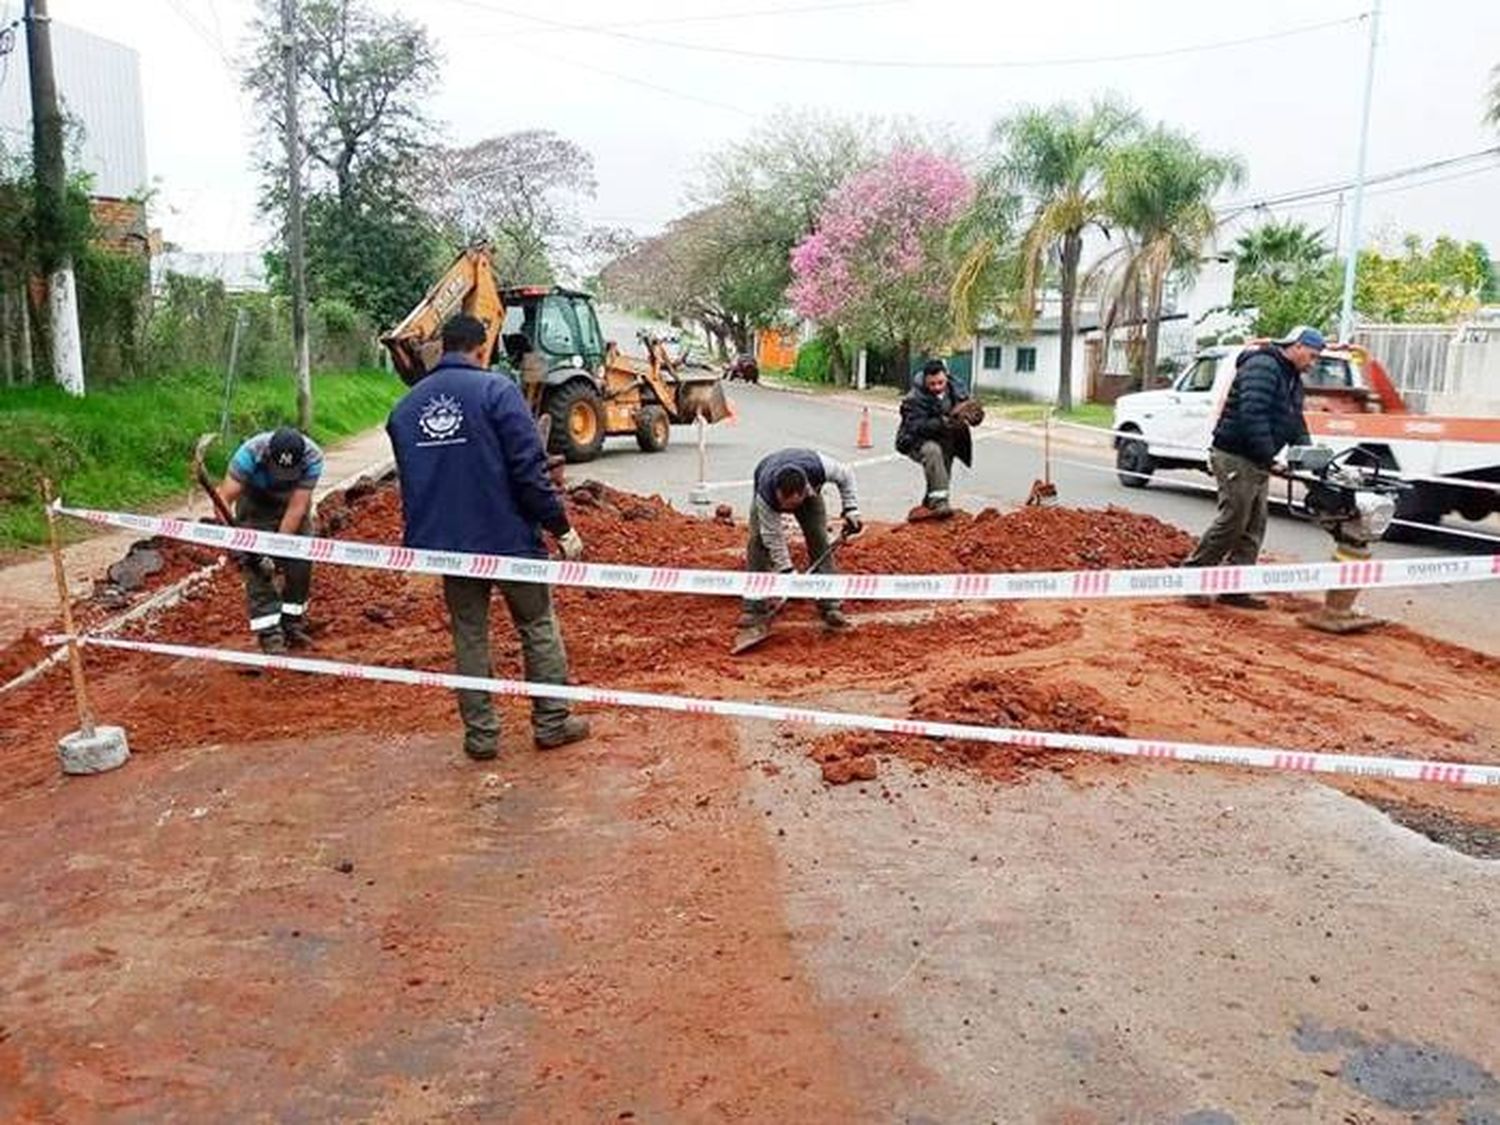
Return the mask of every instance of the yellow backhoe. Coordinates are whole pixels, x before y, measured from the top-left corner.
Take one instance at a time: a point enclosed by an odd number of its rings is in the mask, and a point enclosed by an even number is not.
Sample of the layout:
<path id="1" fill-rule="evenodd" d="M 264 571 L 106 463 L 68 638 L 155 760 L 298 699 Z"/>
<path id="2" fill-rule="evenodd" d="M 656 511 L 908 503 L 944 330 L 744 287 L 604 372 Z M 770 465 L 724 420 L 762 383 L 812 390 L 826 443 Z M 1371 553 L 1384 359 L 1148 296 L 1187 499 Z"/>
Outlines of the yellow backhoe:
<path id="1" fill-rule="evenodd" d="M 730 415 L 719 374 L 709 369 L 673 366 L 658 338 L 642 333 L 648 359 L 623 356 L 614 342 L 604 342 L 591 295 L 559 286 L 500 287 L 495 278 L 489 247 L 480 244 L 463 252 L 403 321 L 381 338 L 404 382 L 411 386 L 435 364 L 441 352 L 440 327 L 451 316 L 463 311 L 486 324 L 489 362 L 517 381 L 536 416 L 551 415 L 550 449 L 574 463 L 596 458 L 607 436 L 633 435 L 642 450 L 653 453 L 667 447 L 671 425 L 692 423 L 700 417 L 712 424 Z"/>

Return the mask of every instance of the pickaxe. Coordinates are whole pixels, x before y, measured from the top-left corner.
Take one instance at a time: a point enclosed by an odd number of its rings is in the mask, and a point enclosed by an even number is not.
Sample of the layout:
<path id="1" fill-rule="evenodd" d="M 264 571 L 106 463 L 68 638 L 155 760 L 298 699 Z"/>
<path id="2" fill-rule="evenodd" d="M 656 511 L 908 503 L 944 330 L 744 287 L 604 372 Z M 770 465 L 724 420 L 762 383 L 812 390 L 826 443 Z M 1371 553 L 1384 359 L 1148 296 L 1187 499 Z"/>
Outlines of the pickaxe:
<path id="1" fill-rule="evenodd" d="M 230 528 L 237 526 L 233 517 L 216 488 L 204 465 L 204 455 L 207 447 L 219 436 L 213 432 L 201 434 L 195 445 L 192 466 L 194 476 L 198 484 L 207 494 L 220 522 Z M 275 564 L 270 558 L 246 554 L 242 556 L 266 578 L 271 578 L 275 572 Z"/>

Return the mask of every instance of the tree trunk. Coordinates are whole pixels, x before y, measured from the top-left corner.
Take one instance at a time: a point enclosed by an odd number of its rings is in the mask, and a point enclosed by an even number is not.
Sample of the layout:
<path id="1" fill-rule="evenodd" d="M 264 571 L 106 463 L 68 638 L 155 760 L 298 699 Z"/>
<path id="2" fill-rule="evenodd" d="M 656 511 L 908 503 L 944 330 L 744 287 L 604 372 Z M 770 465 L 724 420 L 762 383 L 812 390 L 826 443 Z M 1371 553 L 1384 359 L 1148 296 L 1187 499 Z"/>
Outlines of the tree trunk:
<path id="1" fill-rule="evenodd" d="M 898 345 L 896 358 L 898 379 L 898 387 L 904 392 L 908 389 L 911 378 L 911 341 L 909 337 L 903 337 Z"/>
<path id="2" fill-rule="evenodd" d="M 1149 289 L 1147 297 L 1145 345 L 1143 367 L 1143 387 L 1153 387 L 1156 381 L 1159 346 L 1160 324 L 1165 275 L 1162 271 L 1154 271 L 1149 281 Z"/>
<path id="3" fill-rule="evenodd" d="M 18 318 L 19 370 L 20 380 L 23 385 L 33 385 L 35 376 L 30 297 L 28 285 L 23 281 L 20 289 L 18 305 Z"/>
<path id="4" fill-rule="evenodd" d="M 0 365 L 3 369 L 4 386 L 14 386 L 13 343 L 13 327 L 14 319 L 12 314 L 13 296 L 9 290 L 2 290 L 0 294 Z"/>
<path id="5" fill-rule="evenodd" d="M 1061 269 L 1061 303 L 1059 372 L 1057 407 L 1059 411 L 1066 412 L 1072 409 L 1072 369 L 1074 334 L 1074 320 L 1079 260 L 1081 256 L 1082 244 L 1081 232 L 1070 232 L 1064 236 Z"/>

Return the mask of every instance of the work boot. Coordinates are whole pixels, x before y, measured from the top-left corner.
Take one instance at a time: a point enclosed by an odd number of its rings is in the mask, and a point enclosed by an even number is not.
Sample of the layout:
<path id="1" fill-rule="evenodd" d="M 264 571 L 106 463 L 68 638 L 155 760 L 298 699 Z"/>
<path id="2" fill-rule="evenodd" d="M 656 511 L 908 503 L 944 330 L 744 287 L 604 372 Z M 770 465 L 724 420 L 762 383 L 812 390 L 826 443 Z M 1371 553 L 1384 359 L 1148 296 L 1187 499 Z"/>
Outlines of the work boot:
<path id="1" fill-rule="evenodd" d="M 277 625 L 267 629 L 259 631 L 256 635 L 262 652 L 267 655 L 284 655 L 287 650 L 287 643 L 281 628 Z"/>
<path id="2" fill-rule="evenodd" d="M 313 647 L 313 641 L 303 619 L 283 617 L 281 628 L 287 647 L 294 649 L 309 649 Z"/>
<path id="3" fill-rule="evenodd" d="M 472 761 L 487 761 L 494 760 L 498 755 L 498 741 L 475 741 L 466 737 L 464 743 L 464 753 Z"/>
<path id="4" fill-rule="evenodd" d="M 1211 606 L 1213 602 L 1213 598 L 1209 595 L 1197 594 L 1185 595 L 1184 601 L 1186 605 L 1196 608 L 1206 608 Z"/>
<path id="5" fill-rule="evenodd" d="M 751 610 L 744 610 L 736 622 L 737 629 L 755 629 L 765 626 L 770 618 L 768 614 Z"/>
<path id="6" fill-rule="evenodd" d="M 1266 610 L 1270 608 L 1270 603 L 1262 597 L 1246 593 L 1226 593 L 1219 596 L 1217 600 L 1222 604 L 1238 608 L 1256 610 Z"/>
<path id="7" fill-rule="evenodd" d="M 564 719 L 560 726 L 547 732 L 537 731 L 534 737 L 535 748 L 542 750 L 549 750 L 586 739 L 590 733 L 590 724 L 585 717 L 571 715 Z"/>
<path id="8" fill-rule="evenodd" d="M 840 607 L 834 607 L 820 608 L 822 620 L 826 629 L 833 631 L 843 631 L 851 628 L 851 623 Z"/>
<path id="9" fill-rule="evenodd" d="M 947 499 L 936 499 L 925 505 L 930 514 L 929 518 L 940 520 L 950 518 L 954 513 Z"/>

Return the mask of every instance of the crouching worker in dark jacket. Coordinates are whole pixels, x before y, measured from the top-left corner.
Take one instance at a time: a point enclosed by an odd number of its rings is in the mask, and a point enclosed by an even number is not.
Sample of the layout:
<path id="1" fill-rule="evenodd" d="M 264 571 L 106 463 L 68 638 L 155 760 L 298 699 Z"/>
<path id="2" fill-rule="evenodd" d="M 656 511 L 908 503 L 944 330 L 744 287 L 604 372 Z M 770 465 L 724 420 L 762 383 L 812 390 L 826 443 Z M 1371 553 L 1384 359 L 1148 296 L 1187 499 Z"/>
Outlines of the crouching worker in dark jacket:
<path id="1" fill-rule="evenodd" d="M 1308 444 L 1309 438 L 1304 415 L 1302 373 L 1314 367 L 1326 342 L 1320 331 L 1302 325 L 1277 342 L 1243 352 L 1237 362 L 1235 375 L 1214 431 L 1210 462 L 1217 483 L 1218 507 L 1214 521 L 1205 532 L 1184 566 L 1254 565 L 1258 559 L 1267 526 L 1270 471 L 1278 453 L 1286 446 Z M 1221 594 L 1219 601 L 1244 608 L 1266 608 L 1267 602 L 1253 594 Z M 1206 604 L 1207 598 L 1194 598 L 1195 604 Z"/>
<path id="2" fill-rule="evenodd" d="M 854 475 L 846 465 L 815 451 L 806 449 L 783 449 L 766 456 L 755 468 L 746 562 L 750 571 L 790 573 L 794 570 L 781 514 L 792 514 L 801 528 L 815 573 L 836 573 L 827 530 L 827 511 L 821 492 L 825 484 L 834 484 L 840 495 L 844 537 L 849 538 L 863 531 Z M 768 633 L 773 604 L 753 598 L 746 601 L 738 624 L 743 640 Z M 847 629 L 850 624 L 837 599 L 826 599 L 816 603 L 826 628 L 837 630 Z"/>
<path id="3" fill-rule="evenodd" d="M 444 353 L 436 366 L 412 388 L 391 413 L 387 427 L 399 470 L 406 547 L 546 559 L 541 528 L 554 535 L 565 558 L 579 559 L 584 548 L 547 473 L 547 458 L 532 416 L 515 384 L 484 369 L 488 341 L 484 324 L 462 313 L 449 320 L 441 330 Z M 490 677 L 489 613 L 492 589 L 499 588 L 520 639 L 525 675 L 530 682 L 566 684 L 567 658 L 547 585 L 444 575 L 443 582 L 459 674 Z M 459 690 L 456 694 L 465 729 L 464 751 L 475 760 L 491 759 L 497 756 L 500 729 L 487 692 Z M 586 719 L 572 716 L 565 700 L 533 698 L 532 719 L 535 746 L 545 750 L 581 740 L 590 733 Z"/>
<path id="4" fill-rule="evenodd" d="M 900 404 L 900 422 L 896 436 L 896 450 L 923 466 L 926 490 L 921 504 L 908 515 L 909 520 L 951 517 L 950 486 L 952 465 L 955 459 L 972 466 L 972 440 L 969 429 L 983 421 L 983 407 L 977 400 L 961 396 L 949 378 L 945 365 L 938 359 L 925 363 L 919 378 Z"/>

